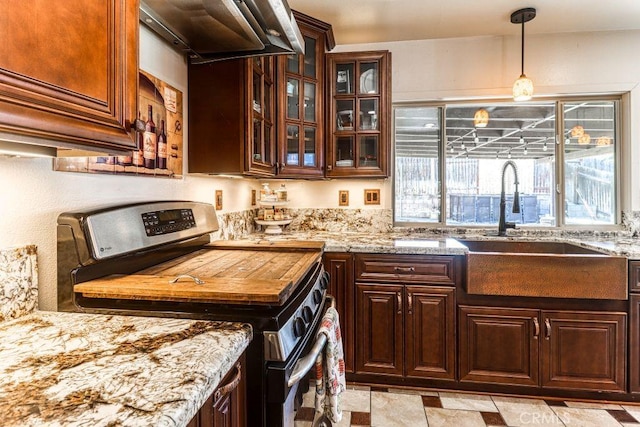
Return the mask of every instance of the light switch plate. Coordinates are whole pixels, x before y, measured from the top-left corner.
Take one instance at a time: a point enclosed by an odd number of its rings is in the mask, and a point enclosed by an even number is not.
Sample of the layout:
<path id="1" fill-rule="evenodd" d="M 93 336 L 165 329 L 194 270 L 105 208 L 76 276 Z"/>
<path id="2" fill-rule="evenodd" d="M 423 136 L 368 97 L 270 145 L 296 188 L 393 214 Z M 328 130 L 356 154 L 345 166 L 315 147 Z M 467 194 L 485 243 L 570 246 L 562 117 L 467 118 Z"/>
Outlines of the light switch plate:
<path id="1" fill-rule="evenodd" d="M 349 206 L 349 191 L 347 190 L 339 190 L 339 206 Z"/>
<path id="2" fill-rule="evenodd" d="M 364 204 L 367 205 L 380 205 L 380 189 L 365 189 L 364 192 Z"/>
<path id="3" fill-rule="evenodd" d="M 222 210 L 223 206 L 223 194 L 222 190 L 215 190 L 215 209 L 218 210 Z"/>

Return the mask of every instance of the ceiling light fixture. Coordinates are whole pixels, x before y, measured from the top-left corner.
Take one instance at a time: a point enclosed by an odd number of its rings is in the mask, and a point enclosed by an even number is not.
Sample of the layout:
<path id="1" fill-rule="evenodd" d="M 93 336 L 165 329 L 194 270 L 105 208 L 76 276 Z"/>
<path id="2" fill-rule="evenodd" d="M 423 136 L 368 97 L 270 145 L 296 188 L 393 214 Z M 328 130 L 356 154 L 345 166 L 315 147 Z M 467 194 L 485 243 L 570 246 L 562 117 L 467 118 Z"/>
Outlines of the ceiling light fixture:
<path id="1" fill-rule="evenodd" d="M 476 131 L 474 129 L 474 143 L 477 144 L 479 143 L 479 138 Z"/>
<path id="2" fill-rule="evenodd" d="M 545 139 L 544 145 L 543 143 L 543 148 L 542 148 L 544 152 L 545 150 L 545 153 L 548 149 L 547 143 Z"/>
<path id="3" fill-rule="evenodd" d="M 489 115 L 488 111 L 482 108 L 480 108 L 475 112 L 473 122 L 474 120 L 474 126 L 478 128 L 483 128 L 487 126 L 489 121 Z"/>
<path id="4" fill-rule="evenodd" d="M 511 14 L 511 23 L 522 25 L 521 32 L 521 76 L 514 82 L 513 89 L 513 99 L 516 101 L 526 101 L 531 99 L 533 94 L 534 89 L 532 80 L 527 77 L 524 72 L 524 47 L 525 43 L 524 30 L 524 23 L 532 20 L 536 15 L 536 8 L 525 8 L 516 11 Z"/>

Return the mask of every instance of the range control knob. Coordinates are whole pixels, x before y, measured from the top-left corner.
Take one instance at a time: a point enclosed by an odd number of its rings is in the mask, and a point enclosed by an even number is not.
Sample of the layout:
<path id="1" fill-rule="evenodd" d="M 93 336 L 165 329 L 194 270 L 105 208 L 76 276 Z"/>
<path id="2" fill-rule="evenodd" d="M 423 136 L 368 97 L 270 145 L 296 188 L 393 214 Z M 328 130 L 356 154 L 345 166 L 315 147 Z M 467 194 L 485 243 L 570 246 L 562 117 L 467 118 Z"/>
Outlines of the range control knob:
<path id="1" fill-rule="evenodd" d="M 321 303 L 322 299 L 322 293 L 320 290 L 316 289 L 313 293 L 313 299 L 314 303 L 319 304 Z"/>
<path id="2" fill-rule="evenodd" d="M 306 326 L 302 317 L 297 317 L 294 321 L 293 325 L 293 329 L 294 335 L 297 338 L 304 336 L 304 335 L 306 331 Z"/>
<path id="3" fill-rule="evenodd" d="M 313 313 L 312 309 L 308 306 L 305 306 L 302 310 L 302 317 L 306 323 L 310 323 L 312 321 L 313 317 Z"/>
<path id="4" fill-rule="evenodd" d="M 329 273 L 325 271 L 324 271 L 321 278 L 320 279 L 320 285 L 322 289 L 327 289 L 329 282 Z"/>

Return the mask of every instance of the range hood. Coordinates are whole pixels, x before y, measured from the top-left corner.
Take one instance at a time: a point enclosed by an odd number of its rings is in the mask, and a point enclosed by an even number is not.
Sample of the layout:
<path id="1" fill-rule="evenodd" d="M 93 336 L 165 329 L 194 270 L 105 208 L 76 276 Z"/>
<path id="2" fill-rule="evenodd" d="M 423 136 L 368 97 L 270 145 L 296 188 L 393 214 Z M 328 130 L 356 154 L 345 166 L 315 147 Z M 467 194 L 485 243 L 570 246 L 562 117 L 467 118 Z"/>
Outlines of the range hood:
<path id="1" fill-rule="evenodd" d="M 140 0 L 140 21 L 157 33 L 179 51 L 187 53 L 192 63 L 204 63 L 224 59 L 263 55 L 298 53 L 304 53 L 304 40 L 286 0 Z"/>

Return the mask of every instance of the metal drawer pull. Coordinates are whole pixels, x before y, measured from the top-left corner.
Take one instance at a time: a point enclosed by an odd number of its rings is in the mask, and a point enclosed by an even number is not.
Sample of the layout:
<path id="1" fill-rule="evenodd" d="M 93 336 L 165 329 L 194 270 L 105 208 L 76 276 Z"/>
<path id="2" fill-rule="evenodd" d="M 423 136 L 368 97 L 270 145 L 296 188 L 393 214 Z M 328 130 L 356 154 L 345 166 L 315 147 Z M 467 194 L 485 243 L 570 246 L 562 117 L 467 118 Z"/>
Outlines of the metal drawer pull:
<path id="1" fill-rule="evenodd" d="M 184 278 L 191 279 L 197 284 L 200 285 L 206 284 L 204 283 L 206 282 L 192 275 L 186 274 L 182 274 L 177 276 L 173 279 L 169 281 L 170 284 L 174 284 L 178 282 L 179 280 Z"/>
<path id="2" fill-rule="evenodd" d="M 397 314 L 402 314 L 402 297 L 400 292 L 397 292 L 396 297 L 397 297 L 397 301 L 398 309 Z"/>
<path id="3" fill-rule="evenodd" d="M 214 403 L 218 401 L 222 397 L 226 396 L 235 390 L 240 382 L 241 378 L 241 368 L 240 364 L 235 365 L 236 372 L 233 378 L 226 384 L 220 387 L 215 391 L 214 396 Z"/>
<path id="4" fill-rule="evenodd" d="M 411 314 L 412 314 L 412 307 L 413 303 L 412 298 L 412 293 L 408 293 L 408 313 Z"/>
<path id="5" fill-rule="evenodd" d="M 540 333 L 540 326 L 537 318 L 534 317 L 533 319 L 534 327 L 534 338 L 538 338 Z"/>
<path id="6" fill-rule="evenodd" d="M 394 271 L 399 272 L 407 273 L 411 272 L 415 272 L 415 268 L 413 267 L 394 267 Z"/>
<path id="7" fill-rule="evenodd" d="M 545 338 L 548 339 L 550 338 L 551 331 L 551 327 L 549 318 L 545 318 Z"/>

